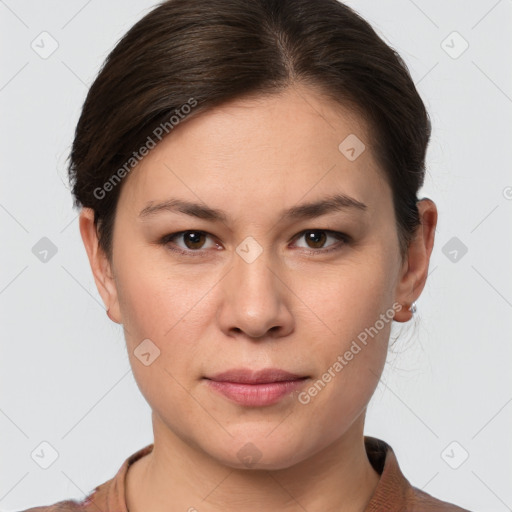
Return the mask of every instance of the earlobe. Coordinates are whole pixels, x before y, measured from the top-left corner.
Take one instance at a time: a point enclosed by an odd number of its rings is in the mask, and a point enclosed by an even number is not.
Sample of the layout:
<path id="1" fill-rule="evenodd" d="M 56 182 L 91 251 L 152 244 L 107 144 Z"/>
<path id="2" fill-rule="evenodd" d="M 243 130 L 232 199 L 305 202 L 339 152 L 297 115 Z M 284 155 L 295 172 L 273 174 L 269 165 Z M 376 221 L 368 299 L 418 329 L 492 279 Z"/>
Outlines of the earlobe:
<path id="1" fill-rule="evenodd" d="M 109 307 L 106 311 L 107 316 L 111 319 L 110 320 L 116 323 L 120 324 L 121 322 L 110 312 L 110 308 Z"/>
<path id="2" fill-rule="evenodd" d="M 87 254 L 97 289 L 106 307 L 107 314 L 111 320 L 117 323 L 121 323 L 116 284 L 114 279 L 110 262 L 104 252 L 99 245 L 97 230 L 94 224 L 94 211 L 90 208 L 82 208 L 79 218 L 79 226 L 81 235 Z"/>
<path id="3" fill-rule="evenodd" d="M 414 236 L 409 245 L 403 267 L 402 274 L 398 283 L 396 293 L 397 301 L 403 306 L 401 310 L 395 313 L 394 321 L 401 322 L 405 322 L 411 319 L 414 313 L 415 303 L 423 290 L 426 283 L 430 258 L 433 247 L 437 222 L 437 209 L 435 203 L 431 200 L 427 198 L 422 198 L 417 204 L 421 224 L 417 229 Z"/>
<path id="4" fill-rule="evenodd" d="M 393 320 L 397 322 L 404 323 L 408 321 L 413 318 L 417 311 L 417 307 L 416 302 L 413 302 L 409 304 L 400 304 L 400 310 L 395 310 L 395 314 Z"/>

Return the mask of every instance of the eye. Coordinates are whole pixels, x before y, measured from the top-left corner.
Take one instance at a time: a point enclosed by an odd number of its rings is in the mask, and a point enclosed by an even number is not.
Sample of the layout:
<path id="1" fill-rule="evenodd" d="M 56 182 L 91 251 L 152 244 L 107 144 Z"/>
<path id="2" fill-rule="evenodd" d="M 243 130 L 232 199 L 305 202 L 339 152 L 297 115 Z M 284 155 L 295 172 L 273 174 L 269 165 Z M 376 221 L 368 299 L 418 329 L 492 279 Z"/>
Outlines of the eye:
<path id="1" fill-rule="evenodd" d="M 334 250 L 340 249 L 345 243 L 349 242 L 349 236 L 343 233 L 334 231 L 318 229 L 311 229 L 300 232 L 297 239 L 304 239 L 307 245 L 302 247 L 313 250 L 306 251 L 312 253 L 325 253 Z M 328 238 L 333 239 L 339 243 L 332 244 L 326 248 L 324 246 Z"/>
<path id="2" fill-rule="evenodd" d="M 204 240 L 210 236 L 208 233 L 201 231 L 183 231 L 166 235 L 158 242 L 164 245 L 168 245 L 170 249 L 180 253 L 190 254 L 193 253 L 199 253 L 209 248 L 204 246 Z M 184 247 L 175 243 L 176 238 L 184 243 Z M 173 249 L 172 245 L 178 246 Z"/>
<path id="3" fill-rule="evenodd" d="M 159 244 L 166 246 L 171 250 L 189 256 L 199 256 L 206 250 L 210 248 L 215 248 L 220 250 L 220 245 L 214 242 L 210 246 L 205 245 L 205 241 L 210 237 L 209 233 L 198 230 L 189 230 L 168 234 L 164 236 L 159 240 Z M 341 249 L 341 247 L 350 241 L 350 237 L 343 233 L 329 230 L 319 229 L 309 229 L 301 232 L 293 238 L 298 239 L 303 238 L 306 242 L 307 246 L 297 246 L 306 249 L 306 252 L 312 254 L 324 254 L 328 252 Z M 329 238 L 339 242 L 330 245 L 325 248 L 324 245 Z M 182 242 L 183 246 L 176 243 L 177 240 Z"/>

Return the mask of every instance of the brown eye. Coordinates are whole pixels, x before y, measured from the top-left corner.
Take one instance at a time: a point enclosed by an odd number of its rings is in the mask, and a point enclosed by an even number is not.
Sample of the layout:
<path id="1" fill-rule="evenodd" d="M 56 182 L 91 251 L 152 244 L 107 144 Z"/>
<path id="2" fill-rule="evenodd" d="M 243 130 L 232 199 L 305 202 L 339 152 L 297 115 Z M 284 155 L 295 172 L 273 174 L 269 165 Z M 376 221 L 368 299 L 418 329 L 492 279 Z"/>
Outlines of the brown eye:
<path id="1" fill-rule="evenodd" d="M 205 239 L 206 238 L 205 233 L 197 231 L 187 231 L 182 234 L 184 243 L 187 248 L 192 250 L 195 249 L 201 249 Z"/>
<path id="2" fill-rule="evenodd" d="M 173 251 L 189 256 L 204 256 L 206 250 L 211 249 L 223 250 L 212 236 L 208 232 L 188 230 L 169 234 L 164 236 L 159 240 L 159 244 L 164 246 Z M 333 251 L 342 249 L 344 245 L 350 243 L 351 239 L 350 236 L 340 232 L 323 229 L 309 229 L 301 232 L 294 238 L 302 243 L 306 242 L 306 245 L 298 245 L 298 247 L 313 255 L 318 254 L 323 254 Z M 326 245 L 329 238 L 334 242 Z M 208 238 L 210 238 L 210 244 L 208 247 Z"/>
<path id="3" fill-rule="evenodd" d="M 323 246 L 327 237 L 324 231 L 309 231 L 304 234 L 307 243 L 309 247 L 317 249 Z"/>
<path id="4" fill-rule="evenodd" d="M 193 255 L 199 255 L 209 248 L 215 248 L 216 244 L 208 233 L 201 231 L 194 231 L 183 231 L 166 235 L 160 239 L 159 243 L 174 251 L 184 254 Z M 210 238 L 210 246 L 208 246 L 208 238 Z"/>
<path id="5" fill-rule="evenodd" d="M 350 237 L 344 233 L 340 232 L 322 229 L 311 229 L 302 231 L 297 237 L 298 241 L 306 245 L 296 245 L 300 248 L 304 249 L 311 254 L 324 254 L 331 251 L 339 250 L 346 244 L 350 242 Z M 328 243 L 330 238 L 335 243 Z"/>

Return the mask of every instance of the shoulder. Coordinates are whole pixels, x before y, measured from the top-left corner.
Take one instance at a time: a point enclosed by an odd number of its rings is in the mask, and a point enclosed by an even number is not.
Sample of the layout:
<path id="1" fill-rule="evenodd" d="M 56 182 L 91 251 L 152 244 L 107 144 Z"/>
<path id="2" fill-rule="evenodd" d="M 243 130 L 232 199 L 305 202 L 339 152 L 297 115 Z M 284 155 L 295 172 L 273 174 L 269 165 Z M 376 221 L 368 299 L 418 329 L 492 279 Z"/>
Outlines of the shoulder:
<path id="1" fill-rule="evenodd" d="M 415 487 L 411 486 L 406 500 L 409 505 L 408 511 L 413 512 L 472 512 L 467 509 L 462 508 L 454 504 L 440 500 L 421 490 Z"/>
<path id="2" fill-rule="evenodd" d="M 50 505 L 33 507 L 19 512 L 95 512 L 107 510 L 108 497 L 113 483 L 116 479 L 112 479 L 98 486 L 87 495 L 86 497 L 79 501 L 75 500 L 63 500 Z"/>
<path id="3" fill-rule="evenodd" d="M 60 501 L 52 505 L 40 506 L 27 509 L 19 512 L 100 512 L 114 510 L 126 510 L 125 495 L 125 482 L 128 469 L 130 465 L 152 451 L 154 444 L 150 444 L 131 455 L 125 460 L 113 478 L 97 486 L 81 501 L 71 500 Z"/>
<path id="4" fill-rule="evenodd" d="M 52 505 L 35 507 L 21 511 L 22 512 L 65 512 L 82 511 L 86 510 L 84 507 L 83 502 L 79 502 L 72 500 L 64 500 L 66 501 L 61 501 Z"/>
<path id="5" fill-rule="evenodd" d="M 49 505 L 33 507 L 19 512 L 95 512 L 107 510 L 108 496 L 111 486 L 115 479 L 112 479 L 98 486 L 80 501 L 70 499 L 57 502 L 53 504 Z"/>

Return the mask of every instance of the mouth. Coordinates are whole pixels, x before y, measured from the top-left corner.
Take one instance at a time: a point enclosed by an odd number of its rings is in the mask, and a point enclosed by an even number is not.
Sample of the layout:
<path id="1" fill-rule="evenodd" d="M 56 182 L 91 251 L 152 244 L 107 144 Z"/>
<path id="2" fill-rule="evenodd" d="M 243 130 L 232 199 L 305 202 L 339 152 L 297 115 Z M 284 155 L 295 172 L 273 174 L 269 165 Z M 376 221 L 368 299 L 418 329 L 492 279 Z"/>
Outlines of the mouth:
<path id="1" fill-rule="evenodd" d="M 291 373 L 280 369 L 270 368 L 257 371 L 246 369 L 235 369 L 213 375 L 204 379 L 211 390 L 219 393 L 230 400 L 240 405 L 256 407 L 271 405 L 277 403 L 287 395 L 299 389 L 309 377 Z"/>

